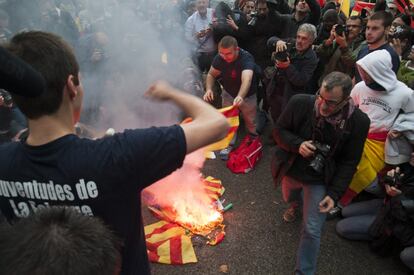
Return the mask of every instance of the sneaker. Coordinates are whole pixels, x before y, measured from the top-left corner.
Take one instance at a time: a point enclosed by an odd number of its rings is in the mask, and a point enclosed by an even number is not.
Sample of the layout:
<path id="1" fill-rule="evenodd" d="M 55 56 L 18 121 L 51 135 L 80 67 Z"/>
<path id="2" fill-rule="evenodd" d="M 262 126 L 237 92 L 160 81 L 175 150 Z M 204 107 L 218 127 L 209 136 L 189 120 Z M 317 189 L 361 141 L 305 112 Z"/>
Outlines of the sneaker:
<path id="1" fill-rule="evenodd" d="M 222 149 L 219 153 L 220 158 L 225 161 L 227 161 L 229 157 L 229 153 L 231 152 L 232 148 L 232 146 L 229 146 L 229 147 Z"/>
<path id="2" fill-rule="evenodd" d="M 327 218 L 326 219 L 328 220 L 332 220 L 340 217 L 341 216 L 342 208 L 340 206 L 336 206 L 330 210 L 327 214 Z"/>
<path id="3" fill-rule="evenodd" d="M 299 215 L 299 211 L 298 207 L 296 207 L 290 206 L 283 214 L 283 219 L 286 223 L 290 223 L 295 221 Z"/>

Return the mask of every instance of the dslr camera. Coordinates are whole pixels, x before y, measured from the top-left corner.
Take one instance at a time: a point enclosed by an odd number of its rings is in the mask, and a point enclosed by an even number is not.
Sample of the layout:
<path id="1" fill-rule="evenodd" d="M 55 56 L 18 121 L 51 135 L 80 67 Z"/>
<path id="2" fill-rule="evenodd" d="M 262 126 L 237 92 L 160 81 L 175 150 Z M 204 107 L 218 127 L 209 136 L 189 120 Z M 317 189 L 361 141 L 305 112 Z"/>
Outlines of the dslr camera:
<path id="1" fill-rule="evenodd" d="M 274 64 L 277 61 L 282 62 L 286 62 L 289 56 L 290 56 L 291 48 L 291 43 L 287 43 L 286 46 L 287 47 L 286 50 L 280 52 L 276 52 L 276 51 L 272 53 L 271 60 Z"/>
<path id="2" fill-rule="evenodd" d="M 398 174 L 395 170 L 393 176 L 388 176 L 388 175 L 383 178 L 383 182 L 384 184 L 388 184 L 390 187 L 395 186 L 393 187 L 399 188 L 402 184 L 402 179 L 401 172 L 398 172 Z"/>
<path id="3" fill-rule="evenodd" d="M 316 148 L 314 156 L 308 167 L 309 167 L 311 171 L 317 172 L 319 174 L 323 174 L 326 161 L 327 158 L 331 148 L 329 145 L 321 143 L 317 141 L 312 141 L 312 146 L 313 144 Z"/>
<path id="4" fill-rule="evenodd" d="M 348 33 L 348 29 L 347 31 L 346 25 L 337 25 L 335 28 L 335 33 L 338 35 L 342 36 L 343 34 L 344 32 L 346 36 Z"/>
<path id="5" fill-rule="evenodd" d="M 7 107 L 11 107 L 13 103 L 13 101 L 12 97 L 10 93 L 3 89 L 0 89 L 0 96 L 3 97 L 3 101 L 4 101 L 3 105 Z"/>

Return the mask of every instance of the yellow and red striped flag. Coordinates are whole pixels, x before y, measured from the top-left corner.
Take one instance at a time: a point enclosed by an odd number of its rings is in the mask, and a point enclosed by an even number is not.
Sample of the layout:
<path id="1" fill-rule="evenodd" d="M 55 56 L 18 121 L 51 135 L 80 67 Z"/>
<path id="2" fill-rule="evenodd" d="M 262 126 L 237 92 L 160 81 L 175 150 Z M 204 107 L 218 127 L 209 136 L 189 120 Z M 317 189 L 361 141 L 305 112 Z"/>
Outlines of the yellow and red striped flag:
<path id="1" fill-rule="evenodd" d="M 230 128 L 226 136 L 226 137 L 221 140 L 206 147 L 207 152 L 208 151 L 215 151 L 223 149 L 229 146 L 229 144 L 232 139 L 237 131 L 239 124 L 239 110 L 237 106 L 228 106 L 230 107 L 226 107 L 219 110 L 227 119 L 230 125 Z"/>
<path id="2" fill-rule="evenodd" d="M 151 262 L 178 265 L 197 262 L 197 260 L 192 244 L 190 236 L 186 235 L 186 230 L 181 226 L 173 222 L 175 214 L 169 209 L 159 209 L 155 207 L 147 206 L 158 218 L 162 219 L 162 221 L 144 227 L 148 255 Z M 215 201 L 224 193 L 225 190 L 220 180 L 209 176 L 203 180 L 204 188 L 213 203 Z M 222 234 L 224 235 L 224 230 Z"/>
<path id="3" fill-rule="evenodd" d="M 144 227 L 148 255 L 151 262 L 179 265 L 198 262 L 192 245 L 191 238 L 185 234 L 185 229 L 175 223 L 171 223 L 164 221 L 161 221 Z"/>
<path id="4" fill-rule="evenodd" d="M 213 201 L 217 201 L 219 197 L 221 197 L 225 191 L 225 189 L 222 184 L 221 181 L 221 180 L 213 178 L 214 177 L 209 176 L 208 177 L 204 179 L 203 184 L 204 182 L 204 188 L 209 196 L 212 200 Z"/>

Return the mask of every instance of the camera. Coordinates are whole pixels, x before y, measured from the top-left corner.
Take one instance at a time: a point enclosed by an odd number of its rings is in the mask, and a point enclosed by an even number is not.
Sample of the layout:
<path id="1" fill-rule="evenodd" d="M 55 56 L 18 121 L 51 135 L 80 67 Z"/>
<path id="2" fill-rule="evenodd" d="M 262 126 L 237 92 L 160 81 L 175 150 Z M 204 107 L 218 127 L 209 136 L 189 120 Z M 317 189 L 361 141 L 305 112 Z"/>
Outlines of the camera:
<path id="1" fill-rule="evenodd" d="M 335 33 L 338 35 L 342 36 L 344 32 L 346 35 L 348 31 L 347 30 L 347 29 L 345 25 L 337 25 L 335 28 Z"/>
<path id="2" fill-rule="evenodd" d="M 315 172 L 319 174 L 323 174 L 324 170 L 323 169 L 325 166 L 326 158 L 327 158 L 331 148 L 330 147 L 329 145 L 321 143 L 317 141 L 313 141 L 312 143 L 316 148 L 315 152 L 315 156 L 311 162 L 310 163 L 308 167 Z"/>
<path id="3" fill-rule="evenodd" d="M 0 89 L 0 96 L 3 97 L 4 105 L 4 106 L 9 107 L 11 107 L 13 103 L 13 101 L 12 97 L 10 93 L 3 89 Z"/>
<path id="4" fill-rule="evenodd" d="M 280 52 L 276 52 L 276 51 L 272 53 L 271 60 L 274 64 L 277 61 L 281 62 L 285 62 L 287 61 L 289 56 L 290 56 L 291 48 L 291 43 L 286 43 L 286 48 L 285 50 Z"/>
<path id="5" fill-rule="evenodd" d="M 405 38 L 404 35 L 405 28 L 401 27 L 403 26 L 398 26 L 396 27 L 395 27 L 394 31 L 389 33 L 389 35 L 388 35 L 390 39 L 403 39 Z"/>
<path id="6" fill-rule="evenodd" d="M 251 18 L 249 22 L 248 23 L 249 26 L 255 26 L 257 22 L 258 18 L 258 16 L 257 12 L 252 12 L 249 14 Z"/>
<path id="7" fill-rule="evenodd" d="M 402 177 L 400 172 L 397 172 L 395 170 L 393 176 L 388 176 L 388 175 L 383 178 L 383 183 L 389 185 L 390 187 L 395 186 L 393 187 L 399 188 L 402 184 Z"/>

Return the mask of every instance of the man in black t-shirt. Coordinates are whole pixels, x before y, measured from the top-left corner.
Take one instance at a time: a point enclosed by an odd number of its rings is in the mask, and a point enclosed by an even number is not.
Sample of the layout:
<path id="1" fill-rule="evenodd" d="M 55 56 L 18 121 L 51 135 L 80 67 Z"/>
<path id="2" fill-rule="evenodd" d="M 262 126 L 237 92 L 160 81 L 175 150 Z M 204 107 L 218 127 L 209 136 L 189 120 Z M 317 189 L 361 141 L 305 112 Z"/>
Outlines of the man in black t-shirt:
<path id="1" fill-rule="evenodd" d="M 357 56 L 357 61 L 361 59 L 373 51 L 385 49 L 390 53 L 392 60 L 392 70 L 397 74 L 400 64 L 400 58 L 394 49 L 387 40 L 387 36 L 390 29 L 393 18 L 389 12 L 384 11 L 380 11 L 371 15 L 367 23 L 365 34 L 367 44 L 362 46 Z M 355 70 L 355 84 L 362 80 L 358 70 Z"/>
<path id="2" fill-rule="evenodd" d="M 162 82 L 155 83 L 146 93 L 148 97 L 164 101 L 171 100 L 193 119 L 191 123 L 166 127 L 130 130 L 97 140 L 82 139 L 76 136 L 74 125 L 79 121 L 83 96 L 83 89 L 79 75 L 78 64 L 70 46 L 59 37 L 50 33 L 33 31 L 17 34 L 11 41 L 7 48 L 10 52 L 19 57 L 29 64 L 42 75 L 46 82 L 45 91 L 35 98 L 27 98 L 21 90 L 19 97 L 13 93 L 15 102 L 28 119 L 29 135 L 25 141 L 0 145 L 0 209 L 9 222 L 27 216 L 38 209 L 54 205 L 63 205 L 73 208 L 85 215 L 100 217 L 117 235 L 123 243 L 121 251 L 121 274 L 150 274 L 141 214 L 140 191 L 152 183 L 166 176 L 181 166 L 186 154 L 216 141 L 225 136 L 229 126 L 225 118 L 212 107 L 195 97 L 181 92 Z"/>
<path id="3" fill-rule="evenodd" d="M 218 45 L 219 54 L 214 58 L 206 79 L 206 92 L 203 99 L 210 102 L 214 100 L 214 94 L 212 88 L 216 79 L 222 84 L 225 91 L 222 92 L 223 107 L 234 105 L 238 106 L 243 116 L 247 130 L 250 135 L 257 136 L 255 119 L 257 103 L 256 95 L 257 89 L 257 81 L 255 73 L 257 66 L 252 55 L 246 51 L 238 47 L 237 41 L 234 37 L 226 36 L 221 39 Z M 221 158 L 226 160 L 235 142 L 235 136 L 228 147 L 220 152 Z"/>

